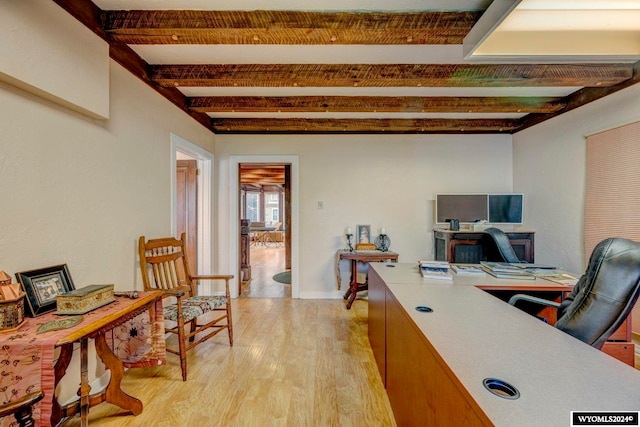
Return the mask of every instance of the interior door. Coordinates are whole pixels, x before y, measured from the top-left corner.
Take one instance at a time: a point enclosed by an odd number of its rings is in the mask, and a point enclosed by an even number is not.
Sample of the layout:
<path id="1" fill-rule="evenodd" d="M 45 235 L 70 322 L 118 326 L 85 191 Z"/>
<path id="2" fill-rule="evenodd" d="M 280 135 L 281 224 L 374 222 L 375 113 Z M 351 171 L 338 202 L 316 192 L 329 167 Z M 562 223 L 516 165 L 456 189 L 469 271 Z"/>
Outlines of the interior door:
<path id="1" fill-rule="evenodd" d="M 176 214 L 177 238 L 184 232 L 187 237 L 187 253 L 191 274 L 197 274 L 197 187 L 197 160 L 177 160 L 176 175 Z"/>

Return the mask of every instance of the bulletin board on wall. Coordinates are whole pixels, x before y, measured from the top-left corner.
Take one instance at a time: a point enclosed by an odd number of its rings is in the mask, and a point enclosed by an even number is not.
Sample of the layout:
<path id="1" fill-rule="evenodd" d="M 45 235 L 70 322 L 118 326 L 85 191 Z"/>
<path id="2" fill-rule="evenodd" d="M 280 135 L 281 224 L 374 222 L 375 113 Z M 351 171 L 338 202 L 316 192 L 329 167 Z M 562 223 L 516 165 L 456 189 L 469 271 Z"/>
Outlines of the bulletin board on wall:
<path id="1" fill-rule="evenodd" d="M 584 227 L 585 247 L 585 260 L 587 260 L 597 243 L 609 237 L 623 237 L 640 242 L 640 179 L 640 121 L 595 134 L 587 137 L 586 150 L 587 159 L 586 164 L 585 211 Z M 640 304 L 636 304 L 632 314 L 632 331 L 640 336 Z"/>

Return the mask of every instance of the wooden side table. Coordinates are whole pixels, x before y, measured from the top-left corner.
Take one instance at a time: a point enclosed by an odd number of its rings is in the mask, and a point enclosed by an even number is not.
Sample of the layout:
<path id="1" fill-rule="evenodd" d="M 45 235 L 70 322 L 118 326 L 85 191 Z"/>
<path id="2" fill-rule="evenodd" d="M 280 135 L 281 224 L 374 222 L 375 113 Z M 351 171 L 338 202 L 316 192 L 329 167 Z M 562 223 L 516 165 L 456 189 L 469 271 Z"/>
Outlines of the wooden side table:
<path id="1" fill-rule="evenodd" d="M 349 260 L 351 276 L 349 287 L 343 297 L 347 302 L 346 308 L 350 309 L 355 299 L 358 291 L 368 290 L 368 279 L 363 283 L 359 283 L 357 280 L 357 263 L 382 262 L 386 261 L 397 262 L 400 255 L 394 252 L 370 251 L 355 251 L 351 252 L 345 251 L 339 253 L 339 260 Z"/>

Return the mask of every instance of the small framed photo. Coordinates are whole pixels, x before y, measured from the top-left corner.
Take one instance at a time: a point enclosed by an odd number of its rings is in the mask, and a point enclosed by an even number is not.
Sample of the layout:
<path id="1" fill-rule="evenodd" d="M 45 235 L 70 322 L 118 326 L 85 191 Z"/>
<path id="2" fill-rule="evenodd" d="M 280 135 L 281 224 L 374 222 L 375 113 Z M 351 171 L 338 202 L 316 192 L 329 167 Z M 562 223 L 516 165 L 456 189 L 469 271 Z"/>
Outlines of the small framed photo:
<path id="1" fill-rule="evenodd" d="M 356 243 L 372 243 L 371 238 L 371 226 L 369 225 L 357 225 L 356 228 Z"/>
<path id="2" fill-rule="evenodd" d="M 16 277 L 27 296 L 25 308 L 27 316 L 36 317 L 42 314 L 52 311 L 56 309 L 56 296 L 71 291 L 75 289 L 70 273 L 66 264 L 63 264 L 35 270 L 16 273 Z"/>

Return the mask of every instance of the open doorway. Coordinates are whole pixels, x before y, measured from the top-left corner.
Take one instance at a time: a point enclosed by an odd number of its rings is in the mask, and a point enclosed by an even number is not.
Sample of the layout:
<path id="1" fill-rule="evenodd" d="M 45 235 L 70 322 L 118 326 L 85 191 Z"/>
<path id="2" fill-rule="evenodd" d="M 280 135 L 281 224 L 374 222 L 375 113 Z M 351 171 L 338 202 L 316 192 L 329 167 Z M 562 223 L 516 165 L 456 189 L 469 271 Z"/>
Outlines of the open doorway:
<path id="1" fill-rule="evenodd" d="M 288 232 L 291 221 L 291 165 L 279 163 L 240 163 L 239 168 L 239 219 L 244 225 L 240 239 L 241 251 L 241 276 L 239 296 L 244 297 L 291 298 L 291 241 Z"/>
<path id="2" fill-rule="evenodd" d="M 240 193 L 239 174 L 240 164 L 249 163 L 278 164 L 286 164 L 291 165 L 290 171 L 291 203 L 291 220 L 288 224 L 287 235 L 291 245 L 291 298 L 299 298 L 299 183 L 300 161 L 298 155 L 230 155 L 229 160 L 229 208 L 230 230 L 228 244 L 230 254 L 236 254 L 229 259 L 230 271 L 235 271 L 239 278 L 243 275 L 240 266 L 241 249 L 240 244 L 241 227 L 240 222 Z M 235 281 L 232 290 L 232 297 L 238 297 L 240 289 L 240 281 Z"/>

